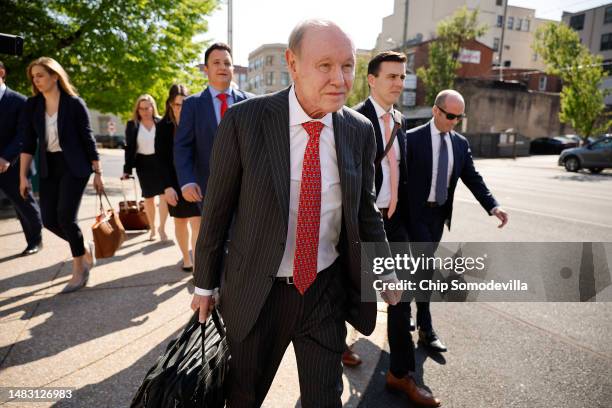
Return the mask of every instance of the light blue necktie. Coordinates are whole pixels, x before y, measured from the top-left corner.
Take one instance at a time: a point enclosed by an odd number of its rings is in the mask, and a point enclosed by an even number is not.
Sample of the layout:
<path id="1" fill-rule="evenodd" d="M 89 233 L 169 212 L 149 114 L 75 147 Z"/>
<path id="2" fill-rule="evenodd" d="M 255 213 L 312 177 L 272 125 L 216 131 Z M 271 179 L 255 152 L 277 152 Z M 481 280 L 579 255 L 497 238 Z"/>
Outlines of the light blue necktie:
<path id="1" fill-rule="evenodd" d="M 440 147 L 438 163 L 438 168 L 436 182 L 436 191 L 435 193 L 436 201 L 440 206 L 444 204 L 447 200 L 448 188 L 447 182 L 448 162 L 448 152 L 447 145 L 444 138 L 445 133 L 440 133 Z"/>

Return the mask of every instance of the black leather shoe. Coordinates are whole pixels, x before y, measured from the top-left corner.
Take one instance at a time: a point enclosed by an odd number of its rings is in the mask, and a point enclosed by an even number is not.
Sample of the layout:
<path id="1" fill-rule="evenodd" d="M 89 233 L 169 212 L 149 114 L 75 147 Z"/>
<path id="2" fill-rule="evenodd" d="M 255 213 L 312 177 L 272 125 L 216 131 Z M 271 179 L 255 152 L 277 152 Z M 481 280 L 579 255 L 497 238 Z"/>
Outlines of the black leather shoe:
<path id="1" fill-rule="evenodd" d="M 26 256 L 30 255 L 35 254 L 41 250 L 43 246 L 42 243 L 37 243 L 39 244 L 29 245 L 27 246 L 25 250 L 21 253 L 21 256 Z"/>
<path id="2" fill-rule="evenodd" d="M 419 330 L 419 338 L 418 342 L 433 351 L 440 352 L 447 352 L 447 347 L 443 344 L 439 338 L 433 330 L 426 332 L 422 330 Z"/>

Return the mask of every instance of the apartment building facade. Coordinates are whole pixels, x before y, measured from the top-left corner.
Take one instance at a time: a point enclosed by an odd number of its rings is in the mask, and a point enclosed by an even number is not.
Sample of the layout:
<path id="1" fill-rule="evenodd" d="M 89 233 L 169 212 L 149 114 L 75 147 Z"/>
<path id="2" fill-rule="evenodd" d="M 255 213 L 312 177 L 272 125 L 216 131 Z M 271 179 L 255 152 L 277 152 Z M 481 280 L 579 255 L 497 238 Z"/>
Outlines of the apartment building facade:
<path id="1" fill-rule="evenodd" d="M 247 84 L 244 90 L 256 94 L 265 94 L 275 92 L 288 86 L 291 82 L 287 67 L 285 56 L 285 51 L 288 44 L 278 43 L 264 44 L 249 54 L 248 59 L 249 63 L 247 77 Z"/>
<path id="2" fill-rule="evenodd" d="M 531 47 L 535 36 L 535 30 L 541 25 L 550 21 L 535 17 L 535 10 L 508 5 L 504 22 L 504 7 L 506 0 L 395 0 L 393 14 L 383 18 L 382 30 L 377 39 L 376 49 L 380 50 L 405 48 L 404 43 L 415 44 L 434 39 L 436 35 L 436 27 L 439 22 L 450 17 L 459 9 L 465 5 L 469 11 L 479 9 L 479 23 L 487 27 L 487 32 L 476 40 L 494 49 L 493 63 L 499 65 L 499 54 L 502 38 L 502 30 L 505 30 L 503 42 L 502 64 L 507 67 L 540 70 L 545 68 L 543 61 L 536 54 Z"/>

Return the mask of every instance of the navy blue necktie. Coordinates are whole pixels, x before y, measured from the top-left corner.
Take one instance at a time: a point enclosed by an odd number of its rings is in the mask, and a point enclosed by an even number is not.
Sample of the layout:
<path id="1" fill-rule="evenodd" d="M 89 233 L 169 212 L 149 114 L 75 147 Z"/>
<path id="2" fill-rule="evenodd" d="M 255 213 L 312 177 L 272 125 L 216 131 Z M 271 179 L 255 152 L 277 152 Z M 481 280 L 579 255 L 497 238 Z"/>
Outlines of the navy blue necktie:
<path id="1" fill-rule="evenodd" d="M 436 188 L 435 195 L 436 201 L 438 205 L 442 205 L 446 202 L 447 198 L 448 190 L 447 180 L 448 166 L 448 152 L 447 145 L 444 138 L 445 133 L 440 133 L 440 148 L 438 162 L 438 168 L 436 182 Z"/>

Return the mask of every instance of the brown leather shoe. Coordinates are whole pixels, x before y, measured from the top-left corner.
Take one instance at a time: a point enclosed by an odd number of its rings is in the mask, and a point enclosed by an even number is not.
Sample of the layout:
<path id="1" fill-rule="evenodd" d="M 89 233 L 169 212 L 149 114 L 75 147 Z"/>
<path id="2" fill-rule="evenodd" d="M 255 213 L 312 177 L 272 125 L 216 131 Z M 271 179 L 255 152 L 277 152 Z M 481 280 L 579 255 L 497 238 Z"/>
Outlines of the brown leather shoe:
<path id="1" fill-rule="evenodd" d="M 430 393 L 427 391 L 417 386 L 413 378 L 409 376 L 406 376 L 402 378 L 398 378 L 389 372 L 386 374 L 386 386 L 388 390 L 403 392 L 413 402 L 422 406 L 435 407 L 439 407 L 442 403 Z"/>
<path id="2" fill-rule="evenodd" d="M 348 348 L 343 352 L 342 357 L 342 362 L 345 366 L 354 367 L 360 365 L 362 362 L 361 358 L 349 348 Z"/>

